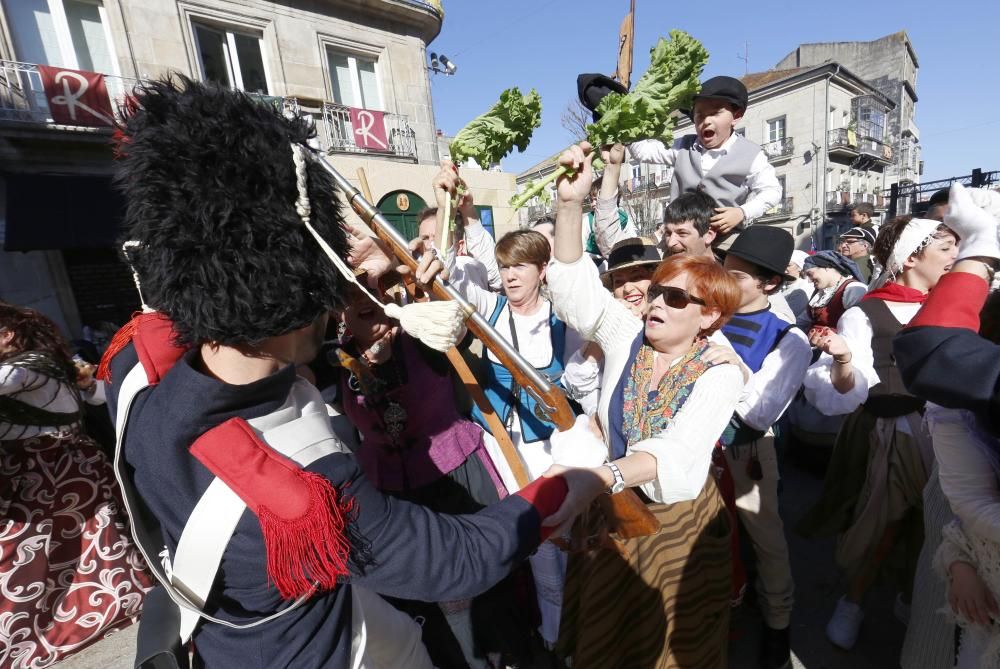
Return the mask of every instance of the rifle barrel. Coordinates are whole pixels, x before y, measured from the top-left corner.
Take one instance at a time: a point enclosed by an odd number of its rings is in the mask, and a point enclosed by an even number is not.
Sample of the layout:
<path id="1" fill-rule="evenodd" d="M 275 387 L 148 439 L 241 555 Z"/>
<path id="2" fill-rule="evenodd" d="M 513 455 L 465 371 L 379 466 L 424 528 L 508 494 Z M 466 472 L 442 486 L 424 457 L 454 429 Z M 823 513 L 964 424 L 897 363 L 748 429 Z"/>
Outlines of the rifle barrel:
<path id="1" fill-rule="evenodd" d="M 446 280 L 436 276 L 432 288 L 438 297 L 456 301 L 469 316 L 467 322 L 470 328 L 496 356 L 510 360 L 526 378 L 539 395 L 536 399 L 551 397 L 554 389 L 549 379 L 535 368 L 475 310 L 465 297 Z M 386 241 L 393 245 L 396 255 L 413 269 L 417 266 L 409 251 L 409 243 L 372 203 L 365 199 L 361 192 L 325 159 L 318 161 L 331 176 L 351 207 L 366 224 L 375 228 Z M 572 413 L 568 425 L 562 425 L 565 419 L 560 420 L 558 407 L 549 407 L 557 410 L 550 416 L 562 430 L 572 426 Z"/>

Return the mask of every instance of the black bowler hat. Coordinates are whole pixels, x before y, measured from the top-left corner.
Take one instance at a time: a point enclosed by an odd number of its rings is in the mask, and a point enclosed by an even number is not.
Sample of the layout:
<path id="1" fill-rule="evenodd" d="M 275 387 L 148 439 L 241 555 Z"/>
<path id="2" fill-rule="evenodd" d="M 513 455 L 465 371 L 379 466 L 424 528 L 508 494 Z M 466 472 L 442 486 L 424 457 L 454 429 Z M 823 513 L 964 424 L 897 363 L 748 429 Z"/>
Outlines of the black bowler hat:
<path id="1" fill-rule="evenodd" d="M 786 273 L 794 247 L 794 240 L 791 234 L 784 229 L 762 225 L 753 225 L 740 233 L 725 254 L 740 258 L 761 268 L 782 276 L 787 280 L 796 280 Z"/>
<path id="2" fill-rule="evenodd" d="M 595 123 L 600 117 L 596 110 L 601 101 L 610 93 L 628 94 L 627 88 L 619 82 L 603 74 L 592 73 L 579 75 L 577 81 L 579 101 L 592 112 Z"/>
<path id="3" fill-rule="evenodd" d="M 713 99 L 722 100 L 734 105 L 742 110 L 746 110 L 748 106 L 748 91 L 742 82 L 732 77 L 724 76 L 718 76 L 709 79 L 703 83 L 698 94 L 694 96 L 694 100 L 703 99 Z"/>
<path id="4" fill-rule="evenodd" d="M 602 278 L 607 278 L 612 272 L 639 265 L 659 265 L 662 259 L 655 243 L 650 239 L 639 237 L 634 237 L 618 241 L 610 251 L 608 257 L 608 269 L 602 273 Z"/>

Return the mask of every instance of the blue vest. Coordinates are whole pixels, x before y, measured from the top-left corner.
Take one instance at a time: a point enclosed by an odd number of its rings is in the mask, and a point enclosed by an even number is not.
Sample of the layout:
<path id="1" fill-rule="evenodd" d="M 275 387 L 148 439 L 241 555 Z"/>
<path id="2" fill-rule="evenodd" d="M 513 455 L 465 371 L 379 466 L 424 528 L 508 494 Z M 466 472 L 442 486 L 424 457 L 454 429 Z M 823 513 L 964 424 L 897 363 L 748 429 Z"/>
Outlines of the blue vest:
<path id="1" fill-rule="evenodd" d="M 743 361 L 754 373 L 759 371 L 765 358 L 777 345 L 792 325 L 775 315 L 769 307 L 760 311 L 744 314 L 735 314 L 721 329 Z"/>
<path id="2" fill-rule="evenodd" d="M 767 355 L 773 351 L 792 325 L 774 314 L 769 308 L 746 314 L 734 314 L 727 324 L 723 326 L 722 331 L 746 365 L 755 373 L 759 371 Z M 746 425 L 735 412 L 729 424 L 720 438 L 720 442 L 726 447 L 735 446 L 758 439 L 765 433 Z"/>
<path id="3" fill-rule="evenodd" d="M 511 372 L 505 367 L 489 358 L 488 352 L 483 351 L 488 363 L 486 383 L 484 387 L 484 394 L 503 423 L 507 425 L 514 404 L 514 400 L 511 389 L 514 382 Z M 528 442 L 548 439 L 555 427 L 551 422 L 540 418 L 535 413 L 537 402 L 527 391 L 519 387 L 516 407 L 523 441 Z M 550 312 L 549 321 L 550 333 L 553 355 L 547 367 L 537 369 L 550 379 L 561 379 L 564 367 L 563 362 L 565 349 L 566 325 L 554 316 L 549 305 Z M 501 295 L 493 312 L 488 320 L 495 328 L 502 312 L 507 304 L 507 298 Z M 471 417 L 487 431 L 492 432 L 478 407 L 474 407 Z M 502 323 L 498 329 L 501 333 L 508 329 L 508 323 Z"/>

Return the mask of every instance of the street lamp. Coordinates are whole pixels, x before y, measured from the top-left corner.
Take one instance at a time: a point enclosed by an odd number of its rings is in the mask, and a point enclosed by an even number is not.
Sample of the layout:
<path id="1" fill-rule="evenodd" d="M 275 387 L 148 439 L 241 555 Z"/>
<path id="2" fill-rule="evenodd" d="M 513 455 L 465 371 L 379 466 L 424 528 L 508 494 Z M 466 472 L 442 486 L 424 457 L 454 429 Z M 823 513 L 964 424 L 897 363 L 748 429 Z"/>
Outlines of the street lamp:
<path id="1" fill-rule="evenodd" d="M 454 75 L 458 67 L 443 54 L 438 54 L 433 51 L 430 55 L 430 64 L 428 68 L 431 71 L 436 74 L 443 74 L 447 76 Z"/>

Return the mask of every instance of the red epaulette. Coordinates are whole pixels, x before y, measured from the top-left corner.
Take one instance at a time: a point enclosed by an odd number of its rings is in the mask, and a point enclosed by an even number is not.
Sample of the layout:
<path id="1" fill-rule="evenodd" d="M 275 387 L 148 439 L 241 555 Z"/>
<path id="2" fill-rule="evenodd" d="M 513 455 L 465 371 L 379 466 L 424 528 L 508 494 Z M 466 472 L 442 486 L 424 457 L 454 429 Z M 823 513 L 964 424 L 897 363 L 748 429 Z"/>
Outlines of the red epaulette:
<path id="1" fill-rule="evenodd" d="M 189 450 L 209 471 L 228 485 L 258 517 L 265 543 L 268 579 L 286 600 L 308 595 L 315 590 L 332 590 L 348 572 L 350 549 L 346 528 L 354 509 L 354 500 L 341 495 L 327 478 L 303 469 L 295 462 L 283 456 L 265 443 L 244 419 L 233 418 L 204 433 Z"/>
<path id="2" fill-rule="evenodd" d="M 131 342 L 133 343 L 150 385 L 155 385 L 188 349 L 175 343 L 172 321 L 162 313 L 156 312 L 138 313 L 115 334 L 101 360 L 96 377 L 107 382 L 111 382 L 111 371 L 110 367 L 112 359 Z"/>

